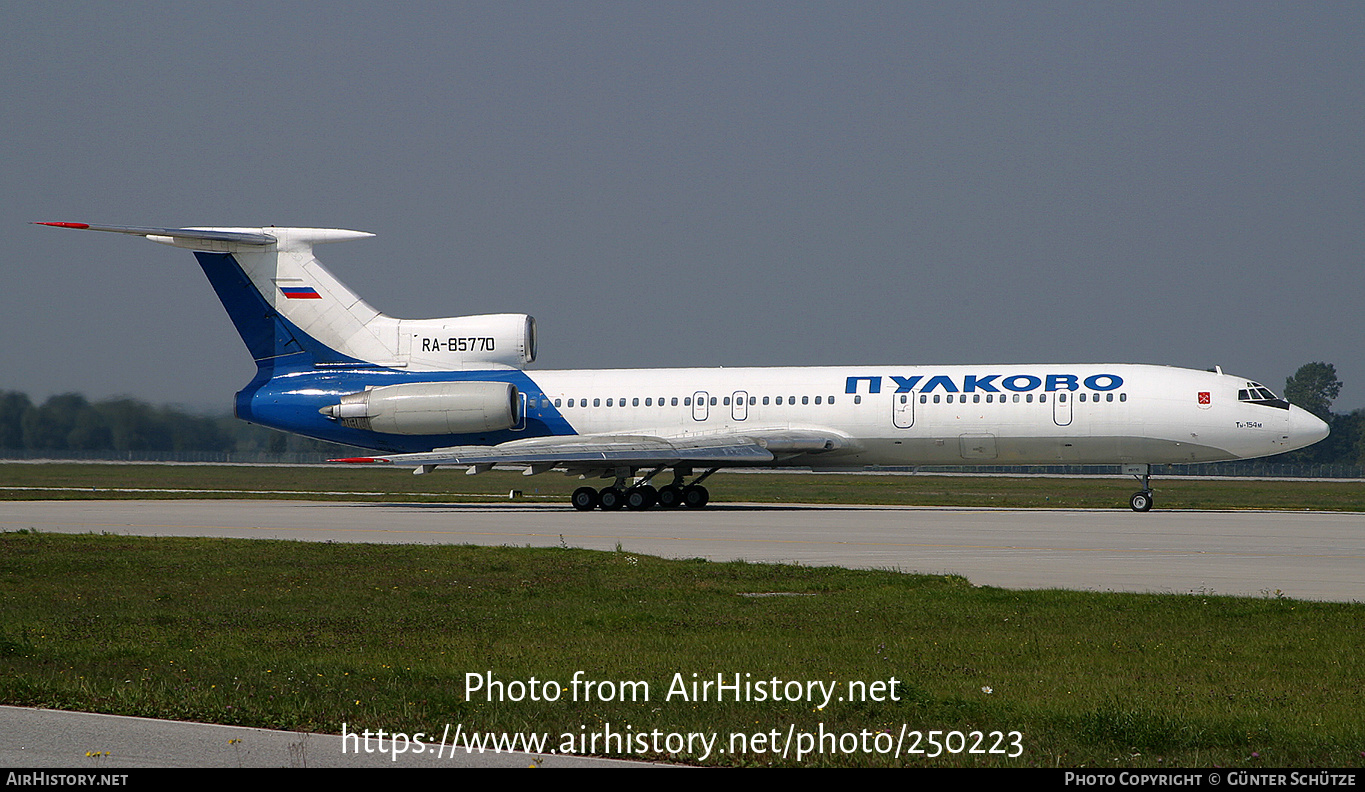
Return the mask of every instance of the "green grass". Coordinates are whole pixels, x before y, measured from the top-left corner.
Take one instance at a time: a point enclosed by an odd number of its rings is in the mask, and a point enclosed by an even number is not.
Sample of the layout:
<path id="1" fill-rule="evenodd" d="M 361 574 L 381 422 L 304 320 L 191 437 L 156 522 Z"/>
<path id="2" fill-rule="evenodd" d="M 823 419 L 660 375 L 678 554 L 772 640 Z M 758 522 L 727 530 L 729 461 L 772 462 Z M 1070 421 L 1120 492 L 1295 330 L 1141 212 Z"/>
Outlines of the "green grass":
<path id="1" fill-rule="evenodd" d="M 617 729 L 754 733 L 788 729 L 854 732 L 901 729 L 1022 731 L 1023 756 L 961 755 L 897 760 L 861 752 L 810 757 L 803 764 L 1070 766 L 1362 766 L 1365 606 L 1288 600 L 1002 590 L 974 587 L 963 578 L 779 565 L 664 560 L 622 551 L 369 545 L 19 533 L 0 534 L 0 703 L 329 732 L 348 727 L 439 734 L 447 722 L 471 729 L 578 733 L 611 724 Z M 805 702 L 722 703 L 663 700 L 673 673 L 704 678 L 750 672 L 752 679 L 897 681 L 901 701 L 836 702 L 822 712 Z M 646 702 L 492 702 L 464 697 L 465 674 L 491 671 L 499 680 L 570 680 L 576 670 L 593 680 L 644 680 L 653 693 Z M 765 753 L 713 755 L 708 764 L 796 764 Z M 809 596 L 747 597 L 765 591 Z"/>
<path id="2" fill-rule="evenodd" d="M 522 490 L 526 499 L 564 502 L 581 481 L 555 473 L 531 477 L 501 470 L 470 477 L 457 470 L 443 470 L 417 477 L 405 469 L 359 466 L 305 467 L 58 463 L 50 464 L 0 464 L 0 487 L 27 487 L 35 489 L 0 489 L 0 499 L 223 498 L 253 497 L 387 501 L 505 501 L 510 490 Z M 707 480 L 713 502 L 884 504 L 977 507 L 1127 508 L 1128 496 L 1138 488 L 1134 479 L 910 475 L 853 475 L 721 472 Z M 1171 479 L 1154 479 L 1157 509 L 1297 509 L 1365 511 L 1365 487 L 1356 481 L 1286 481 Z M 605 486 L 608 481 L 594 480 L 593 486 Z"/>

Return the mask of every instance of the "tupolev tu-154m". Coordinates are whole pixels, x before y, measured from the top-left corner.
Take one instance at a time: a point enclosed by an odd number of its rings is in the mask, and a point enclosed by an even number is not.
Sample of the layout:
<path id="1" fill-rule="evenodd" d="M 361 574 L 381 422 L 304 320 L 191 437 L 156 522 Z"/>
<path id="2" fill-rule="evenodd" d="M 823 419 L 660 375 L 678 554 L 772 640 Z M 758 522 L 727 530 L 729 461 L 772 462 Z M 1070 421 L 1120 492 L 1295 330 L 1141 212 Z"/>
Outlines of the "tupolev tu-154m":
<path id="1" fill-rule="evenodd" d="M 1070 464 L 1116 464 L 1142 481 L 1129 506 L 1138 512 L 1151 510 L 1150 465 L 1250 459 L 1302 448 L 1328 436 L 1327 424 L 1256 382 L 1222 373 L 1149 365 L 923 365 L 526 371 L 536 357 L 536 323 L 526 314 L 500 314 L 414 320 L 389 318 L 364 302 L 317 261 L 312 250 L 318 244 L 371 237 L 363 231 L 305 228 L 158 228 L 41 223 L 54 226 L 129 234 L 192 251 L 258 366 L 255 377 L 236 395 L 235 414 L 246 421 L 323 440 L 378 450 L 378 455 L 337 460 L 410 466 L 419 474 L 450 465 L 477 474 L 499 466 L 521 468 L 528 476 L 553 470 L 612 481 L 604 487 L 580 486 L 571 497 L 575 509 L 703 507 L 710 497 L 702 483 L 719 468 L 795 468 L 860 471 L 871 466 Z M 668 470 L 672 480 L 657 487 L 652 482 Z"/>

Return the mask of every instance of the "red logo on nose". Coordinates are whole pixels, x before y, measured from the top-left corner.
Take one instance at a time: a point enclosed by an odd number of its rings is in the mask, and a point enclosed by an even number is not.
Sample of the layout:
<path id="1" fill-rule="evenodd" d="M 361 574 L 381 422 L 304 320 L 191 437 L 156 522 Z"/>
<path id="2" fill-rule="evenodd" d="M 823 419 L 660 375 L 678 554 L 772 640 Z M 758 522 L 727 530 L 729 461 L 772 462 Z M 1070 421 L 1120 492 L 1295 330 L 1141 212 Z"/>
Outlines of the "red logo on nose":
<path id="1" fill-rule="evenodd" d="M 1198 403 L 1201 405 L 1211 405 L 1211 396 L 1210 392 L 1198 392 Z"/>

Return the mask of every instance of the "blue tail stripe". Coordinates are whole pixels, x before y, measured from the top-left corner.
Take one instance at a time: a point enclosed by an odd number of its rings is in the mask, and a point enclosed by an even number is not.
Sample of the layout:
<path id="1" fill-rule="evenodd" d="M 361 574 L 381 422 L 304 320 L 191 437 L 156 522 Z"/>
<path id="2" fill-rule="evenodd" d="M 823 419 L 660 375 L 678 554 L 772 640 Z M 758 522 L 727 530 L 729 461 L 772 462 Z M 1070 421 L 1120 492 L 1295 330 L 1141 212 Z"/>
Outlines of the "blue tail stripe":
<path id="1" fill-rule="evenodd" d="M 303 349 L 243 271 L 231 254 L 203 252 L 195 252 L 195 256 L 244 342 L 259 366 L 285 355 L 303 353 Z"/>
<path id="2" fill-rule="evenodd" d="M 278 314 L 260 293 L 232 254 L 195 252 L 196 257 L 232 321 L 256 362 L 261 368 L 307 368 L 317 363 L 366 365 L 366 362 L 345 355 L 319 341 Z"/>

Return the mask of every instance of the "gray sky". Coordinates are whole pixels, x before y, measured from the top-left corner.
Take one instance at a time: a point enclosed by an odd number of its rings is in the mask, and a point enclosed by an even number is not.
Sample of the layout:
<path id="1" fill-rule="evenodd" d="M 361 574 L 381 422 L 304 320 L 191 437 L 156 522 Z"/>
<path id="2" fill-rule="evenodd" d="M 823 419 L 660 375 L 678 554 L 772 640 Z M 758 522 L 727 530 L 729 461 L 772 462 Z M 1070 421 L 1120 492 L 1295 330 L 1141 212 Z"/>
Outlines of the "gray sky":
<path id="1" fill-rule="evenodd" d="M 404 3 L 78 3 L 10 3 L 0 31 L 0 151 L 3 155 L 0 386 L 43 397 L 68 390 L 225 410 L 254 367 L 190 253 L 130 238 L 29 226 L 31 219 L 135 225 L 305 225 L 371 230 L 378 238 L 319 248 L 319 258 L 378 309 L 403 318 L 526 311 L 541 323 L 540 368 L 748 365 L 1145 362 L 1227 370 L 1282 389 L 1286 375 L 1310 360 L 1332 361 L 1345 385 L 1337 410 L 1365 407 L 1365 243 L 1365 3 Z"/>

